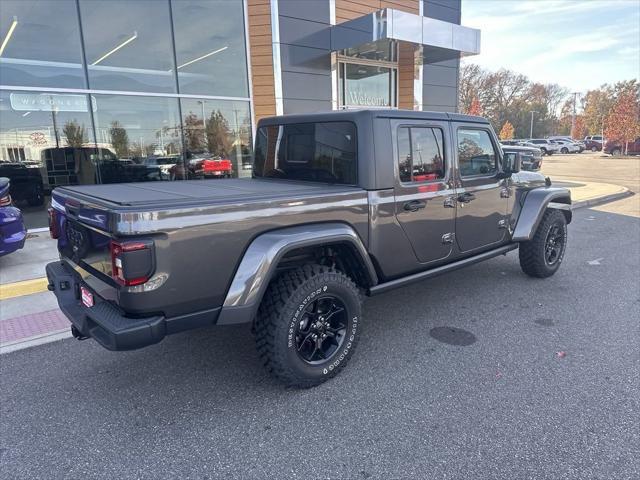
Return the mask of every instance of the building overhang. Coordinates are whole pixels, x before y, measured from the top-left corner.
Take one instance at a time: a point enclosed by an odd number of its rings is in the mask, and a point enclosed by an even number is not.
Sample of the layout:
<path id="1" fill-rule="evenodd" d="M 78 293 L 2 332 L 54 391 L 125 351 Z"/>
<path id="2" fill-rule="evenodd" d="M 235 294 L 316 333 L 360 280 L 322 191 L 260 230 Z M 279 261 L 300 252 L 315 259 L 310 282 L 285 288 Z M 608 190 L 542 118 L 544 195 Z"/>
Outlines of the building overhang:
<path id="1" fill-rule="evenodd" d="M 406 42 L 422 46 L 425 52 L 431 54 L 439 60 L 464 56 L 476 55 L 480 53 L 480 30 L 471 28 L 448 22 L 388 8 L 386 8 L 331 27 L 331 50 L 337 51 L 355 47 L 367 43 L 388 40 L 394 40 Z"/>

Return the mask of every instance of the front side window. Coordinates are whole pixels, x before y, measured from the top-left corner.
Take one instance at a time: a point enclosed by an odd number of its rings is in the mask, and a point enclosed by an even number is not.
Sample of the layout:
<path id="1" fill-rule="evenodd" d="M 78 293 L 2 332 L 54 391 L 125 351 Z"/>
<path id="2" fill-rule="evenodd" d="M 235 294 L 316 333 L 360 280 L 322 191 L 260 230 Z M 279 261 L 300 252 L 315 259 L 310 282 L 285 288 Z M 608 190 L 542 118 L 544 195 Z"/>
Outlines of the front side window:
<path id="1" fill-rule="evenodd" d="M 258 129 L 255 152 L 253 173 L 255 177 L 264 177 L 341 184 L 357 184 L 356 126 L 350 122 L 324 122 L 265 126 Z"/>
<path id="2" fill-rule="evenodd" d="M 497 169 L 497 156 L 488 131 L 476 129 L 460 129 L 458 132 L 458 158 L 460 173 L 463 176 L 486 175 L 492 175 L 496 173 Z"/>
<path id="3" fill-rule="evenodd" d="M 445 175 L 445 169 L 443 149 L 443 132 L 438 128 L 414 127 L 401 127 L 398 131 L 399 177 L 402 182 L 419 182 L 442 179 Z"/>

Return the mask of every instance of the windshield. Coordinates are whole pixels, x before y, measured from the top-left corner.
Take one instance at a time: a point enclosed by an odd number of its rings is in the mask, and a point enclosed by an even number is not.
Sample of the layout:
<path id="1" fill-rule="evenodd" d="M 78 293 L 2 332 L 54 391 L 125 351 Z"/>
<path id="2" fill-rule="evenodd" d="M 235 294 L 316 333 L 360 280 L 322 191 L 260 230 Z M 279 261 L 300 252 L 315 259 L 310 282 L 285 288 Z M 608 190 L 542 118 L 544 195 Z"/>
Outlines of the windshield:
<path id="1" fill-rule="evenodd" d="M 356 126 L 350 122 L 323 122 L 266 126 L 258 129 L 254 157 L 253 176 L 258 177 L 280 178 L 328 183 L 357 184 Z"/>

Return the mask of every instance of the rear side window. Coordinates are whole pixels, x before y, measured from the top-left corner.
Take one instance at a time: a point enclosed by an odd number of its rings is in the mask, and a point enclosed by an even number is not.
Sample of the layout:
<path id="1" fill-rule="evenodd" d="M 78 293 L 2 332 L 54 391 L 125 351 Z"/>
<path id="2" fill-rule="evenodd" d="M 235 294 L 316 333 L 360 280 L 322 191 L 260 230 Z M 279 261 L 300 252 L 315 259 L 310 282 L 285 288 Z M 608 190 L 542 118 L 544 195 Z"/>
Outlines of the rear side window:
<path id="1" fill-rule="evenodd" d="M 463 129 L 458 129 L 458 162 L 461 176 L 488 175 L 496 174 L 497 169 L 497 156 L 488 131 L 476 129 Z"/>
<path id="2" fill-rule="evenodd" d="M 421 182 L 442 179 L 445 175 L 445 167 L 443 149 L 443 132 L 440 128 L 420 127 L 399 127 L 398 132 L 398 147 L 399 177 L 401 182 Z"/>
<path id="3" fill-rule="evenodd" d="M 357 181 L 357 150 L 356 127 L 352 122 L 325 122 L 321 123 L 287 124 L 261 127 L 257 131 L 253 176 L 258 177 L 278 178 L 318 182 L 356 185 Z"/>

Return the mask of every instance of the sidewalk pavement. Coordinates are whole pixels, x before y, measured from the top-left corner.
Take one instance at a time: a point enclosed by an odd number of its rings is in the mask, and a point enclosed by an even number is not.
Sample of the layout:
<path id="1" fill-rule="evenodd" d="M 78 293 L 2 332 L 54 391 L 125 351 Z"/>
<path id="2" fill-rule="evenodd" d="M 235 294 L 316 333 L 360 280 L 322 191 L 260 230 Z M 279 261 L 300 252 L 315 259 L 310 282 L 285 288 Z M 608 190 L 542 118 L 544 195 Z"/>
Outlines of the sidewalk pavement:
<path id="1" fill-rule="evenodd" d="M 25 248 L 8 256 L 0 257 L 0 354 L 64 338 L 70 337 L 70 324 L 58 308 L 54 295 L 47 291 L 47 279 L 43 276 L 46 263 L 56 260 L 58 256 L 54 240 L 50 239 L 48 231 L 29 232 Z M 572 194 L 573 208 L 587 207 L 625 197 L 633 194 L 627 188 L 611 184 L 563 180 L 552 184 L 569 188 Z"/>

